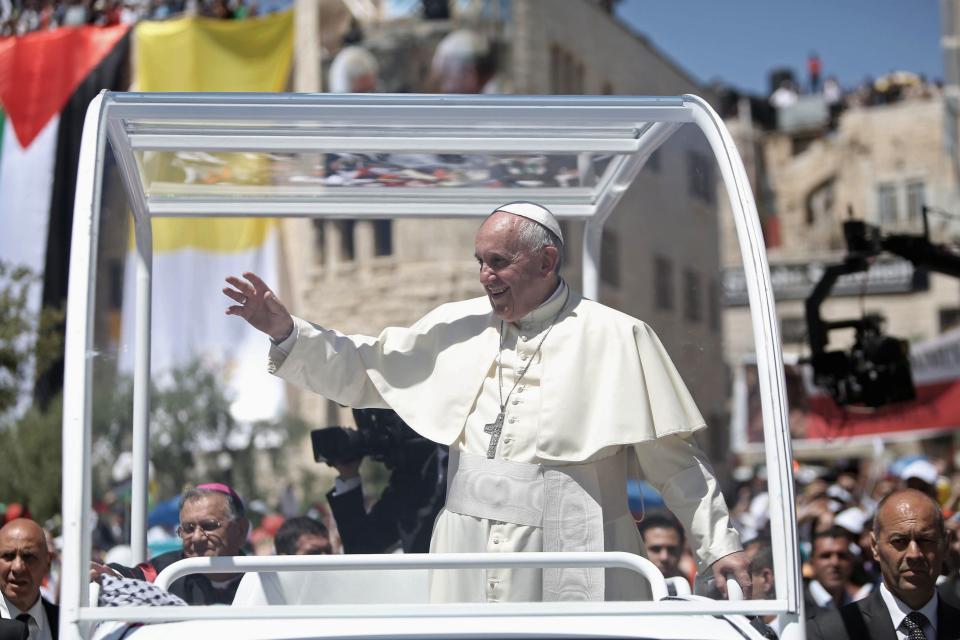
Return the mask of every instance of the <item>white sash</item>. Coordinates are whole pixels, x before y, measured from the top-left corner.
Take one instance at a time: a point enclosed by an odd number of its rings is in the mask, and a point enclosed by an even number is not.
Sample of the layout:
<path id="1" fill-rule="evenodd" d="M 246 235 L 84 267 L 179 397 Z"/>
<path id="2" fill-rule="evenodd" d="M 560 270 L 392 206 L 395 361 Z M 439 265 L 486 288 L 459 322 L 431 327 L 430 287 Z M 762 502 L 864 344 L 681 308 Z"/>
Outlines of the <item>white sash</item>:
<path id="1" fill-rule="evenodd" d="M 543 551 L 583 552 L 604 550 L 603 524 L 605 514 L 609 521 L 622 516 L 627 510 L 625 488 L 622 496 L 607 496 L 607 505 L 601 492 L 600 465 L 622 464 L 623 460 L 606 459 L 593 463 L 559 466 L 547 466 L 494 459 L 451 449 L 448 470 L 448 488 L 445 508 L 456 513 L 498 521 L 543 528 Z M 604 569 L 598 568 L 547 568 L 543 570 L 543 597 L 545 601 L 572 600 L 602 601 L 604 597 Z M 606 515 L 602 506 L 608 506 Z"/>

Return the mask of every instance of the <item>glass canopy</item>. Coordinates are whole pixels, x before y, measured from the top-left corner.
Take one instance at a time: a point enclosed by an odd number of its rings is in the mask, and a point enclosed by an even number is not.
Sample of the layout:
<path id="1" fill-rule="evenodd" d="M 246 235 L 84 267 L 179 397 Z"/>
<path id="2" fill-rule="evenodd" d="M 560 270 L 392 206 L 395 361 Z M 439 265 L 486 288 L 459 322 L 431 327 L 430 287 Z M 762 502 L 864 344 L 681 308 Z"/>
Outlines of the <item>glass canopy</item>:
<path id="1" fill-rule="evenodd" d="M 645 98 L 569 99 L 446 97 L 441 101 L 415 96 L 282 96 L 221 94 L 196 101 L 176 94 L 119 94 L 106 96 L 111 117 L 110 140 L 116 153 L 136 171 L 129 171 L 133 189 L 142 194 L 146 212 L 152 215 L 272 215 L 385 216 L 476 215 L 481 203 L 500 203 L 519 198 L 549 201 L 560 217 L 586 218 L 609 211 L 614 193 L 628 184 L 646 158 L 682 122 L 690 119 L 689 108 L 680 98 Z M 506 112 L 514 122 L 504 126 Z"/>
<path id="2" fill-rule="evenodd" d="M 651 156 L 685 123 L 698 128 L 712 151 L 736 224 L 752 318 L 763 421 L 777 598 L 768 602 L 698 604 L 689 611 L 785 613 L 795 618 L 800 609 L 800 587 L 787 416 L 779 336 L 763 241 L 749 183 L 735 145 L 718 115 L 700 97 L 588 97 L 103 93 L 90 105 L 84 130 L 74 216 L 68 307 L 64 409 L 64 501 L 64 557 L 62 607 L 70 629 L 80 634 L 81 621 L 109 618 L 86 607 L 90 533 L 82 526 L 91 507 L 91 390 L 97 249 L 104 169 L 111 151 L 124 183 L 136 241 L 136 341 L 129 348 L 134 352 L 132 534 L 134 558 L 144 554 L 147 473 L 152 265 L 152 217 L 178 217 L 451 218 L 480 217 L 511 200 L 534 200 L 547 206 L 561 219 L 583 221 L 582 293 L 598 300 L 603 225 Z"/>

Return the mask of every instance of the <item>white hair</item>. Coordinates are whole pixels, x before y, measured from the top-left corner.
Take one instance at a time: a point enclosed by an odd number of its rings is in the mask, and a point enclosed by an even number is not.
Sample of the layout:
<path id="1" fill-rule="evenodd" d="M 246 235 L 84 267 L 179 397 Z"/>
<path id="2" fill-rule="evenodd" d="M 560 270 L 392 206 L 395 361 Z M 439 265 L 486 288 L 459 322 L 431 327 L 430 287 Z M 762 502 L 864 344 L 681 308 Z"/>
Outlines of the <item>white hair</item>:
<path id="1" fill-rule="evenodd" d="M 355 81 L 359 78 L 371 75 L 375 78 L 379 75 L 379 66 L 373 55 L 365 48 L 358 46 L 349 46 L 342 49 L 334 59 L 330 66 L 329 73 L 329 90 L 334 93 L 354 93 Z"/>
<path id="2" fill-rule="evenodd" d="M 431 66 L 436 73 L 450 67 L 457 68 L 467 64 L 478 64 L 490 55 L 490 45 L 486 38 L 469 29 L 460 29 L 447 34 L 436 47 Z"/>
<path id="3" fill-rule="evenodd" d="M 559 237 L 540 223 L 527 218 L 519 217 L 518 228 L 518 241 L 532 253 L 538 253 L 547 246 L 555 247 L 559 255 L 554 272 L 559 274 L 564 258 L 563 244 Z"/>

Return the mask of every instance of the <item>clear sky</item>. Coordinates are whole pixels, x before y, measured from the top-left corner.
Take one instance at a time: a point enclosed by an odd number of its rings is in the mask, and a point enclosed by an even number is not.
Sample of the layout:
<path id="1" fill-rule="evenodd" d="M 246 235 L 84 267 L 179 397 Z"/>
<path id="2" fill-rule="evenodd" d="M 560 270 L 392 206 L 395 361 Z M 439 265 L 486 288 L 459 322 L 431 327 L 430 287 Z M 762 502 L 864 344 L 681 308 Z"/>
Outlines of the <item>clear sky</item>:
<path id="1" fill-rule="evenodd" d="M 766 94 L 768 72 L 775 67 L 792 67 L 800 81 L 806 81 L 805 62 L 810 51 L 816 51 L 822 62 L 822 76 L 835 75 L 846 89 L 856 86 L 867 76 L 876 77 L 897 69 L 922 73 L 932 80 L 943 78 L 943 60 L 940 45 L 940 0 L 623 0 L 616 10 L 627 24 L 650 39 L 660 50 L 703 83 L 718 78 L 740 89 Z"/>

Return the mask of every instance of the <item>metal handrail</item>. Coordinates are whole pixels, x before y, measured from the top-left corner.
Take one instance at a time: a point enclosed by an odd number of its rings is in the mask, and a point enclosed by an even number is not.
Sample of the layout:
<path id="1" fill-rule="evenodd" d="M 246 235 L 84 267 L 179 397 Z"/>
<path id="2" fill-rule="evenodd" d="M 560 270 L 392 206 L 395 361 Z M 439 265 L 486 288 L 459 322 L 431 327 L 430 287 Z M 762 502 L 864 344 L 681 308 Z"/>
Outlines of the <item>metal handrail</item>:
<path id="1" fill-rule="evenodd" d="M 666 583 L 661 573 L 653 563 L 643 557 L 625 552 L 516 552 L 508 554 L 473 553 L 397 554 L 364 554 L 325 556 L 244 556 L 188 558 L 175 562 L 161 571 L 155 581 L 156 585 L 166 590 L 173 581 L 191 574 L 233 573 L 269 571 L 393 570 L 428 569 L 507 568 L 571 568 L 596 567 L 628 569 L 640 574 L 650 583 L 654 601 L 668 596 Z"/>

